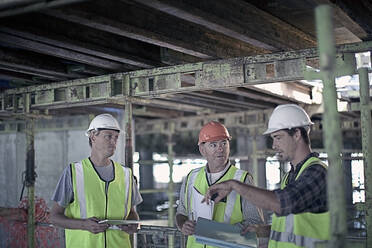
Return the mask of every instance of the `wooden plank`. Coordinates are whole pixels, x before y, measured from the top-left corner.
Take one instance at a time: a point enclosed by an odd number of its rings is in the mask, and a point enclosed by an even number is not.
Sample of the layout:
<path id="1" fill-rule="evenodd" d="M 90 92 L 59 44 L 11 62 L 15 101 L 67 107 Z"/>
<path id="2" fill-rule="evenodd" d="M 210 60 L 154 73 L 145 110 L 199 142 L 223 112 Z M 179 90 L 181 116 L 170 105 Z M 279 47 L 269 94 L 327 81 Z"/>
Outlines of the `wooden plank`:
<path id="1" fill-rule="evenodd" d="M 26 32 L 23 26 L 16 29 L 7 27 L 0 27 L 0 31 L 9 34 L 28 39 L 63 48 L 103 58 L 110 60 L 116 61 L 124 64 L 128 64 L 127 68 L 133 70 L 143 68 L 153 68 L 156 64 L 150 61 L 133 56 L 132 55 L 99 46 L 93 45 L 94 44 L 80 42 L 76 40 L 72 40 L 60 35 L 55 35 L 36 28 L 28 28 Z"/>
<path id="2" fill-rule="evenodd" d="M 182 103 L 211 109 L 216 110 L 222 112 L 236 111 L 240 111 L 245 109 L 246 108 L 242 106 L 237 104 L 231 104 L 223 102 L 213 99 L 200 98 L 199 96 L 188 95 L 184 94 L 178 94 L 176 95 L 168 96 L 168 99 L 178 103 Z"/>
<path id="3" fill-rule="evenodd" d="M 189 0 L 135 0 L 135 1 L 158 10 L 199 25 L 250 44 L 257 47 L 267 50 L 274 51 L 291 48 L 292 49 L 298 49 L 306 47 L 312 47 L 316 45 L 316 39 L 310 35 L 277 18 L 247 2 L 239 0 L 222 1 L 210 0 L 199 1 Z"/>
<path id="4" fill-rule="evenodd" d="M 129 4 L 117 1 L 99 1 L 77 7 L 59 10 L 49 10 L 43 13 L 99 29 L 157 45 L 201 58 L 223 58 L 269 52 L 267 50 L 259 49 L 246 43 L 237 40 L 194 24 L 149 8 L 144 6 Z"/>
<path id="5" fill-rule="evenodd" d="M 37 11 L 48 8 L 57 7 L 57 6 L 66 5 L 83 1 L 87 1 L 85 0 L 63 0 L 43 1 L 37 1 L 37 0 L 30 2 L 27 0 L 19 2 L 16 0 L 19 3 L 15 4 L 19 6 L 7 9 L 0 12 L 0 17 L 5 17 L 22 14 L 30 12 Z"/>
<path id="6" fill-rule="evenodd" d="M 0 31 L 0 41 L 9 44 L 13 46 L 16 45 L 16 46 L 24 49 L 62 58 L 82 63 L 95 66 L 113 70 L 118 71 L 127 71 L 127 67 L 123 64 L 105 59 L 103 59 L 77 52 L 57 47 L 26 39 L 7 34 Z"/>
<path id="7" fill-rule="evenodd" d="M 286 104 L 290 102 L 287 100 L 282 99 L 278 97 L 272 96 L 268 96 L 268 94 L 267 93 L 263 93 L 253 90 L 252 90 L 248 87 L 252 87 L 253 86 L 249 86 L 246 88 L 241 88 L 243 87 L 228 89 L 222 89 L 218 90 L 218 91 L 236 95 L 251 99 L 251 100 L 262 101 L 273 104 L 272 105 L 272 106 L 282 104 Z"/>
<path id="8" fill-rule="evenodd" d="M 16 22 L 18 26 L 22 26 L 29 22 L 31 26 L 55 34 L 59 34 L 72 40 L 76 40 L 81 42 L 88 43 L 88 42 L 97 46 L 108 48 L 133 56 L 136 60 L 142 58 L 153 63 L 157 62 L 156 66 L 161 66 L 159 51 L 160 50 L 158 46 L 110 33 L 76 23 L 69 22 L 61 19 L 39 13 L 15 18 L 13 18 L 12 22 Z"/>
<path id="9" fill-rule="evenodd" d="M 248 98 L 242 97 L 238 97 L 234 95 L 230 94 L 230 93 L 227 89 L 224 93 L 217 91 L 199 92 L 195 92 L 185 93 L 185 95 L 188 95 L 197 96 L 203 99 L 205 99 L 216 100 L 216 104 L 230 105 L 238 107 L 249 108 L 267 108 L 274 107 L 274 104 L 266 103 L 264 101 L 260 100 L 253 100 Z"/>
<path id="10" fill-rule="evenodd" d="M 335 3 L 329 0 L 314 0 L 316 3 L 321 4 L 327 4 L 332 6 L 334 14 L 333 18 L 336 20 L 336 23 L 340 23 L 342 25 L 349 31 L 355 35 L 360 39 L 363 39 L 367 37 L 367 33 L 358 22 L 356 22 L 353 18 L 355 14 L 352 14 L 351 10 L 349 8 L 349 11 L 345 11 L 346 6 L 342 7 L 341 6 L 343 1 L 339 1 Z"/>
<path id="11" fill-rule="evenodd" d="M 55 35 L 64 36 L 62 38 L 87 44 L 94 45 L 100 48 L 108 48 L 114 51 L 130 56 L 133 60 L 148 63 L 153 66 L 171 65 L 198 62 L 202 60 L 196 57 L 163 47 L 158 46 L 111 33 L 106 32 L 76 23 L 74 23 L 40 13 L 33 13 L 7 19 L 6 26 L 18 30 L 31 31 L 35 34 L 34 30 L 41 31 L 48 34 L 48 36 Z M 103 75 L 107 73 L 99 73 Z"/>
<path id="12" fill-rule="evenodd" d="M 202 61 L 204 61 L 204 59 L 198 58 L 197 57 L 182 53 L 177 51 L 162 47 L 160 47 L 160 59 L 161 63 L 163 63 L 167 65 L 176 65 L 188 63 L 194 63 Z"/>
<path id="13" fill-rule="evenodd" d="M 32 77 L 28 75 L 26 75 L 19 73 L 6 70 L 4 70 L 0 65 L 0 78 L 5 79 L 11 81 L 10 83 L 13 85 L 20 84 L 16 86 L 25 86 L 30 85 L 27 83 L 30 83 L 34 81 Z M 18 81 L 19 83 L 16 82 Z"/>
<path id="14" fill-rule="evenodd" d="M 85 76 L 78 73 L 67 73 L 66 66 L 63 64 L 54 60 L 49 57 L 36 54 L 25 51 L 20 52 L 9 48 L 0 48 L 0 64 L 4 66 L 11 67 L 20 70 L 46 75 L 54 76 L 60 78 L 65 78 L 69 79 L 74 78 L 84 77 Z"/>
<path id="15" fill-rule="evenodd" d="M 0 69 L 4 70 L 2 71 L 15 72 L 19 74 L 27 74 L 22 77 L 27 78 L 29 78 L 31 82 L 32 80 L 31 76 L 33 76 L 37 78 L 44 78 L 44 80 L 47 79 L 46 81 L 61 81 L 66 80 L 66 78 L 62 78 L 49 75 L 32 71 L 21 69 L 15 68 L 11 66 L 2 65 L 0 61 Z M 7 74 L 10 75 L 12 74 Z M 43 81 L 42 79 L 41 81 Z M 27 75 L 29 76 L 26 76 Z"/>
<path id="16" fill-rule="evenodd" d="M 60 10 L 49 10 L 43 13 L 47 15 L 53 16 L 59 18 L 84 25 L 104 31 L 130 38 L 164 47 L 202 58 L 211 58 L 211 56 L 196 51 L 192 49 L 185 48 L 180 44 L 175 44 L 178 43 L 167 40 L 167 42 L 165 37 L 161 37 L 153 32 L 147 32 L 146 30 L 134 27 L 118 21 L 113 20 L 90 13 L 72 9 L 62 11 Z"/>

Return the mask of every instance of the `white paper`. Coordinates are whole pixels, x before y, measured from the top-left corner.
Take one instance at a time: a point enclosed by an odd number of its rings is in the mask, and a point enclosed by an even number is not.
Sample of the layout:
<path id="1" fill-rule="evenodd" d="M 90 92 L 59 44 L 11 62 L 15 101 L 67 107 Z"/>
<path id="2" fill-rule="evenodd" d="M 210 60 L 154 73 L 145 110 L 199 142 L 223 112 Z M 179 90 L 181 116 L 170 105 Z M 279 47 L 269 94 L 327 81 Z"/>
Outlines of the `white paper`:
<path id="1" fill-rule="evenodd" d="M 214 203 L 213 201 L 210 201 L 209 204 L 203 203 L 201 203 L 204 197 L 194 186 L 193 188 L 193 196 L 192 205 L 193 212 L 192 217 L 195 221 L 200 217 L 207 219 L 212 220 L 213 215 Z"/>

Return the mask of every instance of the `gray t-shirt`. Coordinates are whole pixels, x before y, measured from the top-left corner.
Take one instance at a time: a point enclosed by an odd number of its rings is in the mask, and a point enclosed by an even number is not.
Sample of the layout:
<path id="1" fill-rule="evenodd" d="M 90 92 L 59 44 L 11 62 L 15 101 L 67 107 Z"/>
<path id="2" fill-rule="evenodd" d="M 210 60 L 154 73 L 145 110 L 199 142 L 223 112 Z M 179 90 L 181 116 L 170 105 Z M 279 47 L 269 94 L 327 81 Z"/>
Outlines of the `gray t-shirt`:
<path id="1" fill-rule="evenodd" d="M 246 225 L 259 224 L 263 224 L 264 221 L 262 219 L 263 214 L 262 210 L 258 208 L 246 199 L 242 197 L 241 198 L 242 210 L 244 219 L 242 223 L 245 227 Z M 177 214 L 181 214 L 185 216 L 190 216 L 186 209 L 185 202 L 185 190 L 187 178 L 186 176 L 182 184 L 180 191 L 180 197 L 178 206 L 177 210 Z M 215 173 L 209 173 L 206 167 L 202 168 L 206 170 L 207 178 L 210 185 L 217 181 L 221 178 L 230 167 L 230 164 L 227 164 L 226 168 L 223 171 Z M 245 180 L 245 184 L 252 184 L 252 178 L 249 174 Z"/>
<path id="2" fill-rule="evenodd" d="M 53 195 L 51 199 L 56 202 L 62 207 L 66 208 L 69 204 L 73 202 L 74 196 L 72 185 L 71 173 L 70 166 L 67 166 L 64 170 L 60 178 Z M 114 169 L 113 165 L 109 166 L 94 166 L 101 179 L 106 182 L 106 192 L 108 187 L 109 182 L 114 178 Z M 132 193 L 132 197 L 131 202 L 133 207 L 141 203 L 143 200 L 139 192 L 137 185 L 136 180 L 132 180 L 133 182 Z"/>

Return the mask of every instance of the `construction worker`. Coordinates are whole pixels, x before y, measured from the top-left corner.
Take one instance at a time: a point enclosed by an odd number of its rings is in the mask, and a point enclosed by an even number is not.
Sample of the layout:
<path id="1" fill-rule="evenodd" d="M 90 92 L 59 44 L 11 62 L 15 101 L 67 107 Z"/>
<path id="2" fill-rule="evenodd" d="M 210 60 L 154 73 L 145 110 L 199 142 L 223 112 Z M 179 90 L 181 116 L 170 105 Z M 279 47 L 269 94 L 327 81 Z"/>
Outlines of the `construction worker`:
<path id="1" fill-rule="evenodd" d="M 236 180 L 232 180 L 226 181 L 220 184 L 216 184 L 209 188 L 203 201 L 209 202 L 213 194 L 218 194 L 214 202 L 217 202 L 221 200 L 233 190 L 259 207 L 273 211 L 272 223 L 269 244 L 269 248 L 280 247 L 315 247 L 316 242 L 330 239 L 330 217 L 327 206 L 327 166 L 318 158 L 318 154 L 311 151 L 309 136 L 310 125 L 313 124 L 305 111 L 297 105 L 291 104 L 284 104 L 275 108 L 269 120 L 268 128 L 263 135 L 270 135 L 273 140 L 273 148 L 277 153 L 278 159 L 284 162 L 290 162 L 291 170 L 286 174 L 282 180 L 280 189 L 272 191 L 266 190 L 242 183 Z"/>
<path id="2" fill-rule="evenodd" d="M 210 211 L 210 216 L 205 216 L 205 208 L 207 204 L 201 202 L 210 185 L 231 179 L 250 184 L 253 179 L 247 171 L 241 170 L 230 164 L 229 158 L 230 148 L 229 142 L 231 138 L 225 126 L 218 122 L 212 121 L 203 126 L 199 134 L 199 140 L 198 142 L 200 154 L 207 160 L 207 165 L 203 167 L 192 170 L 184 180 L 180 192 L 180 199 L 176 216 L 176 223 L 178 228 L 184 235 L 188 235 L 187 247 L 197 248 L 198 247 L 207 247 L 196 242 L 194 236 L 196 221 L 198 217 L 208 218 L 218 222 L 233 224 L 242 223 L 241 227 L 250 224 L 258 224 L 263 222 L 263 213 L 248 201 L 240 198 L 240 196 L 234 192 L 230 193 L 224 200 L 215 205 Z"/>
<path id="3" fill-rule="evenodd" d="M 109 224 L 99 223 L 99 221 L 104 219 L 127 220 L 138 220 L 139 218 L 134 206 L 142 202 L 142 198 L 137 188 L 131 169 L 113 161 L 109 158 L 115 153 L 120 127 L 116 119 L 111 114 L 102 114 L 97 116 L 92 120 L 85 134 L 89 137 L 89 144 L 91 148 L 91 156 L 79 162 L 72 163 L 65 168 L 55 190 L 52 200 L 55 201 L 51 211 L 50 222 L 59 227 L 65 228 L 66 247 L 70 248 L 81 247 L 87 248 L 96 247 L 131 247 L 129 235 L 137 231 L 137 224 L 125 225 L 118 225 L 116 229 L 110 228 Z"/>

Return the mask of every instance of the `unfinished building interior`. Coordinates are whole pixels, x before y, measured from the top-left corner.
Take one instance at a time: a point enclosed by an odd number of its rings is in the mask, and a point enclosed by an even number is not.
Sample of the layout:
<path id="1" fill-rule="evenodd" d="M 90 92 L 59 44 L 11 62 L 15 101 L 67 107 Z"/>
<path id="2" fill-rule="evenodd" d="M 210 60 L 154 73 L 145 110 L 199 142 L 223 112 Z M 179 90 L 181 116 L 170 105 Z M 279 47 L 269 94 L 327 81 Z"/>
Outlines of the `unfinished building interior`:
<path id="1" fill-rule="evenodd" d="M 5 0 L 0 2 L 0 188 L 0 247 L 65 247 L 63 230 L 48 224 L 48 212 L 52 204 L 51 197 L 62 171 L 69 163 L 89 156 L 90 150 L 85 131 L 96 114 L 109 113 L 119 120 L 122 130 L 113 159 L 133 169 L 144 201 L 136 208 L 144 223 L 133 239 L 133 247 L 185 247 L 185 237 L 176 229 L 174 220 L 181 182 L 191 169 L 206 165 L 200 154 L 197 143 L 199 130 L 209 121 L 216 120 L 225 125 L 232 136 L 230 161 L 240 168 L 251 172 L 256 186 L 269 189 L 279 188 L 281 179 L 290 166 L 277 160 L 269 138 L 262 135 L 267 126 L 270 115 L 277 105 L 292 103 L 302 106 L 314 122 L 310 134 L 312 147 L 328 165 L 328 203 L 331 216 L 331 241 L 318 247 L 372 247 L 372 190 L 370 186 L 372 175 L 371 95 L 372 5 L 371 1 L 327 0 L 229 0 L 110 0 L 102 1 L 64 0 Z M 267 218 L 270 225 L 270 212 L 265 212 Z"/>

